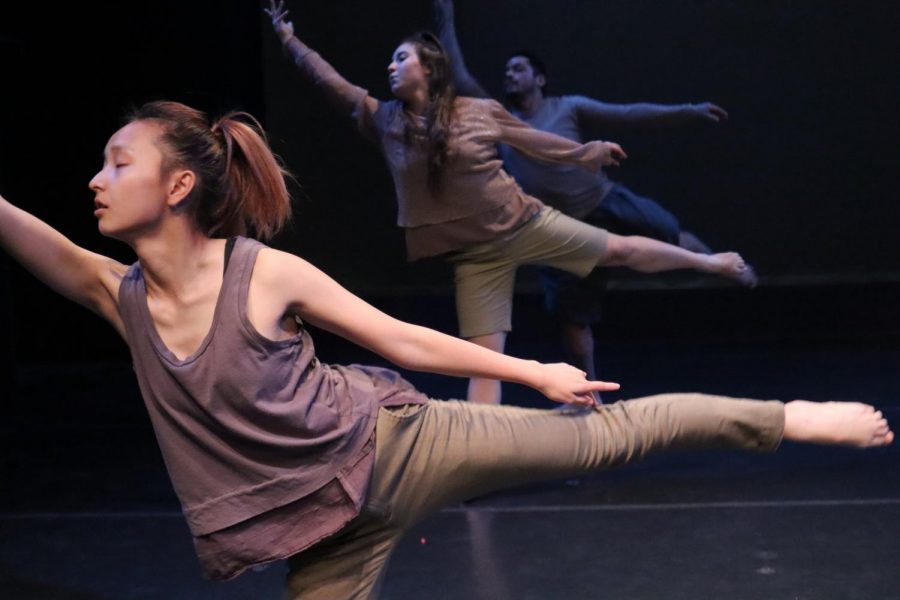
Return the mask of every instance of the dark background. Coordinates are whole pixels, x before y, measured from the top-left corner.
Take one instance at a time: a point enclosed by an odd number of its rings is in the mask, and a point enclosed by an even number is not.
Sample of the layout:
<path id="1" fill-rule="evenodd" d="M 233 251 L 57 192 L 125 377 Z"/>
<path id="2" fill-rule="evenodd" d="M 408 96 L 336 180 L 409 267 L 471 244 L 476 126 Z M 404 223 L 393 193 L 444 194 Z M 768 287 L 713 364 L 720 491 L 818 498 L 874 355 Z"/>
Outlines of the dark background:
<path id="1" fill-rule="evenodd" d="M 761 288 L 744 297 L 704 279 L 686 291 L 676 281 L 642 293 L 623 289 L 610 295 L 611 310 L 625 306 L 605 328 L 610 336 L 713 334 L 701 324 L 715 322 L 714 332 L 748 331 L 777 338 L 794 318 L 823 313 L 803 330 L 898 332 L 891 313 L 900 273 L 896 171 L 898 164 L 898 31 L 900 6 L 886 2 L 715 0 L 673 0 L 504 2 L 457 2 L 458 31 L 471 71 L 496 93 L 507 54 L 526 45 L 542 54 L 550 67 L 550 92 L 583 94 L 609 101 L 713 101 L 727 108 L 732 118 L 723 125 L 595 132 L 598 137 L 621 141 L 632 158 L 612 175 L 638 192 L 658 199 L 680 216 L 683 224 L 717 248 L 739 250 L 758 268 Z M 131 263 L 130 250 L 97 234 L 87 182 L 100 166 L 102 149 L 129 104 L 169 97 L 215 113 L 238 107 L 258 115 L 270 131 L 273 145 L 300 180 L 295 226 L 274 245 L 305 255 L 357 293 L 402 316 L 453 331 L 449 271 L 439 260 L 406 265 L 390 179 L 379 153 L 295 75 L 255 2 L 209 1 L 106 4 L 87 2 L 29 12 L 7 5 L 0 21 L 3 72 L 0 194 L 53 224 L 79 244 Z M 14 364 L 126 360 L 122 343 L 96 317 L 54 296 L 2 255 L 0 265 L 0 349 L 15 359 L 2 361 L 5 378 Z M 430 1 L 342 2 L 292 4 L 296 32 L 349 78 L 382 99 L 388 96 L 385 68 L 401 36 L 432 23 Z M 526 274 L 519 306 L 540 305 Z M 669 307 L 683 305 L 681 329 L 672 329 Z"/>

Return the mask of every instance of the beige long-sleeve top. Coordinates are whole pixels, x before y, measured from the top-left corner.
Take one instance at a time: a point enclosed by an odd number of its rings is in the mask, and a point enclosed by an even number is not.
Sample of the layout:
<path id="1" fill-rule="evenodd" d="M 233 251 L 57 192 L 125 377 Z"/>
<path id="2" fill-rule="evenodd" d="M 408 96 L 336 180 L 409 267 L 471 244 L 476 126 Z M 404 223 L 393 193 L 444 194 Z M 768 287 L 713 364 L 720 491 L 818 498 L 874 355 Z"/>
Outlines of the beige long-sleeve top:
<path id="1" fill-rule="evenodd" d="M 601 142 L 577 143 L 553 134 L 534 129 L 513 116 L 495 100 L 460 97 L 456 99 L 448 143 L 448 157 L 436 193 L 427 186 L 427 151 L 424 141 L 424 119 L 406 111 L 401 100 L 380 101 L 370 96 L 367 91 L 346 81 L 316 53 L 294 38 L 287 43 L 300 72 L 327 95 L 338 108 L 354 116 L 359 130 L 379 144 L 394 181 L 398 205 L 397 224 L 405 229 L 408 259 L 412 260 L 442 254 L 492 240 L 514 230 L 532 218 L 544 206 L 539 200 L 526 194 L 503 169 L 498 153 L 498 144 L 506 144 L 535 159 L 551 163 L 576 164 L 597 172 L 600 168 L 604 150 Z"/>

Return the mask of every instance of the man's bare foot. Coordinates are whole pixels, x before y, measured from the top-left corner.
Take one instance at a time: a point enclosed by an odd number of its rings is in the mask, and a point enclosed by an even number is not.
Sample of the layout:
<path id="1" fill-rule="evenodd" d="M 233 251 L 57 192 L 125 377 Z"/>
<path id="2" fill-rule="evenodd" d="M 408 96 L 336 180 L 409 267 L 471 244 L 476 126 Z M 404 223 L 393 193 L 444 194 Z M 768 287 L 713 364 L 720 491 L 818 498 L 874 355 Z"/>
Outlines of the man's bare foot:
<path id="1" fill-rule="evenodd" d="M 732 252 L 726 252 L 709 255 L 708 258 L 711 272 L 733 279 L 744 286 L 752 288 L 757 285 L 758 279 L 753 268 L 748 264 L 744 260 L 738 253 Z"/>
<path id="2" fill-rule="evenodd" d="M 863 448 L 885 446 L 893 442 L 894 436 L 881 412 L 868 405 L 854 402 L 829 402 L 819 403 L 799 400 L 785 403 L 785 421 L 784 438 L 793 441 L 812 443 L 850 446 Z"/>

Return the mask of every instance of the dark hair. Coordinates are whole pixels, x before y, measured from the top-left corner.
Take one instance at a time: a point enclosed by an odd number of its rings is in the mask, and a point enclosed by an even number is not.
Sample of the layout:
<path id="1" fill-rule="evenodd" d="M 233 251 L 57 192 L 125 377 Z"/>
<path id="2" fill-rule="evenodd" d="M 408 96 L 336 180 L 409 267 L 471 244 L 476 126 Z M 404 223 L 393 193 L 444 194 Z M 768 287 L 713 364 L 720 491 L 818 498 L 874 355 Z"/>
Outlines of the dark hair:
<path id="1" fill-rule="evenodd" d="M 291 208 L 285 178 L 290 176 L 269 148 L 262 128 L 252 116 L 243 112 L 231 112 L 214 121 L 202 112 L 180 103 L 168 101 L 153 101 L 131 111 L 125 121 L 152 121 L 160 126 L 161 134 L 158 140 L 163 157 L 162 170 L 163 176 L 178 168 L 190 169 L 197 176 L 196 184 L 185 200 L 185 207 L 200 229 L 208 236 L 226 237 L 253 234 L 262 239 L 272 238 L 290 218 Z"/>
<path id="2" fill-rule="evenodd" d="M 526 49 L 525 49 L 511 53 L 506 62 L 514 57 L 520 56 L 526 58 L 531 66 L 535 75 L 539 75 L 545 77 L 545 84 L 541 88 L 542 93 L 545 91 L 548 74 L 547 68 L 545 62 L 533 52 Z"/>
<path id="3" fill-rule="evenodd" d="M 423 68 L 431 71 L 427 76 L 429 101 L 425 116 L 426 122 L 425 138 L 427 150 L 427 180 L 429 189 L 433 194 L 439 189 L 441 174 L 447 160 L 449 131 L 453 116 L 453 109 L 457 94 L 453 82 L 449 59 L 446 52 L 436 36 L 423 30 L 404 39 L 402 43 L 410 43 L 415 47 L 418 59 Z"/>

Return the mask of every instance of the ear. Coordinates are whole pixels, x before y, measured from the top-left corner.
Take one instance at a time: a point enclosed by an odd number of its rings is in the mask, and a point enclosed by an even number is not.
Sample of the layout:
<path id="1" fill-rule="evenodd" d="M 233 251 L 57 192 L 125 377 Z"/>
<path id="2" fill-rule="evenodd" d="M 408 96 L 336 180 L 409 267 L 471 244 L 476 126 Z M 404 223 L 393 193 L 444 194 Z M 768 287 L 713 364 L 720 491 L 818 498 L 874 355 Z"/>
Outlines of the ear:
<path id="1" fill-rule="evenodd" d="M 172 208 L 177 208 L 190 193 L 196 184 L 196 176 L 194 172 L 189 170 L 175 170 L 170 176 L 167 185 L 167 204 Z"/>
<path id="2" fill-rule="evenodd" d="M 546 77 L 542 74 L 540 74 L 535 77 L 535 82 L 539 88 L 543 88 L 546 84 Z"/>

